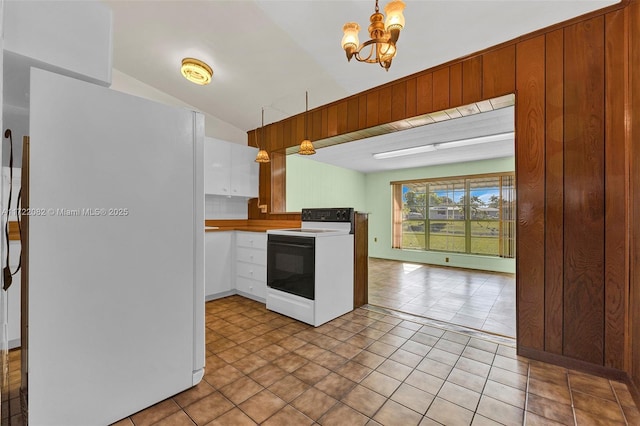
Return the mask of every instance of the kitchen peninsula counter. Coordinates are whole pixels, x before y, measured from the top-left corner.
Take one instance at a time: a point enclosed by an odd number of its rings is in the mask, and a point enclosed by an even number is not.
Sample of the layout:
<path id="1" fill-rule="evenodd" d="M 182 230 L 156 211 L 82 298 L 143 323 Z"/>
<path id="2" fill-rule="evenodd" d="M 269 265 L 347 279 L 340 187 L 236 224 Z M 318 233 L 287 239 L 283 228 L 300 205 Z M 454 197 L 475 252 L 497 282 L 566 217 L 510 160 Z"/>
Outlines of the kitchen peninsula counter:
<path id="1" fill-rule="evenodd" d="M 239 294 L 262 303 L 266 303 L 267 291 L 267 250 L 268 240 L 267 231 L 272 229 L 293 228 L 300 228 L 300 221 L 258 220 L 243 219 L 238 220 L 205 220 L 205 232 L 204 236 L 205 252 L 205 300 L 211 300 L 233 294 Z"/>
<path id="2" fill-rule="evenodd" d="M 354 308 L 364 305 L 368 303 L 368 218 L 366 213 L 356 213 L 354 226 L 355 246 L 354 285 Z M 265 233 L 267 230 L 278 229 L 301 228 L 301 223 L 298 213 L 297 218 L 275 219 L 268 220 L 256 219 L 224 220 L 205 220 L 205 227 L 214 227 L 218 229 L 213 228 L 205 229 L 205 232 L 242 231 Z"/>

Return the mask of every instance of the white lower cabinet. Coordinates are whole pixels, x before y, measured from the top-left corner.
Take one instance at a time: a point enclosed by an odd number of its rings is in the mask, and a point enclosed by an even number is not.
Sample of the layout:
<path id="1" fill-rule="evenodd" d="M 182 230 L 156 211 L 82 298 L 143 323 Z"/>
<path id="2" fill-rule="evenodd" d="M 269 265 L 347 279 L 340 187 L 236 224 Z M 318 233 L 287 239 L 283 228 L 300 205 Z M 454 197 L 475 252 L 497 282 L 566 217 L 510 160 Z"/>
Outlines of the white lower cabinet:
<path id="1" fill-rule="evenodd" d="M 262 302 L 266 302 L 266 265 L 267 257 L 266 253 L 267 243 L 267 234 L 263 232 L 250 232 L 236 231 L 236 289 L 239 294 Z"/>
<path id="2" fill-rule="evenodd" d="M 264 303 L 266 299 L 266 256 L 267 236 L 266 232 L 224 231 L 205 232 L 205 292 L 206 300 L 212 300 L 234 294 L 238 294 Z"/>
<path id="3" fill-rule="evenodd" d="M 232 247 L 234 231 L 217 231 L 215 232 L 205 232 L 205 300 L 211 300 L 227 296 L 234 293 L 233 276 L 234 264 Z"/>

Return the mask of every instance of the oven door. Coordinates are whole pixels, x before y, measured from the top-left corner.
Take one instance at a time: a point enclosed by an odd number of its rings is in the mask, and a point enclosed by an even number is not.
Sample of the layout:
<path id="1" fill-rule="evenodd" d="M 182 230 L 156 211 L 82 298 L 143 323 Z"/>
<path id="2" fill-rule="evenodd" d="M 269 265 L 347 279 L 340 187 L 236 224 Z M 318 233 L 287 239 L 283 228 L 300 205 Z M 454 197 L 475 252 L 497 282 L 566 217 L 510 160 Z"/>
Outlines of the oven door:
<path id="1" fill-rule="evenodd" d="M 303 237 L 273 234 L 269 234 L 267 249 L 267 284 L 270 288 L 299 296 L 307 299 L 314 300 L 315 294 L 315 237 Z"/>

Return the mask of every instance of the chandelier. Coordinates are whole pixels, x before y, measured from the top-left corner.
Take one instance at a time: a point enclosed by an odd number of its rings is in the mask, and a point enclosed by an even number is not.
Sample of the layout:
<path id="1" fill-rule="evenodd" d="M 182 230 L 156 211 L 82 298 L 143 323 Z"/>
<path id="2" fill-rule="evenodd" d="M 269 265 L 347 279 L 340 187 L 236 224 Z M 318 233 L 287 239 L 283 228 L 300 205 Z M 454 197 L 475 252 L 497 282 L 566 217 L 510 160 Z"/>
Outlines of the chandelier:
<path id="1" fill-rule="evenodd" d="M 378 0 L 375 1 L 375 11 L 370 17 L 371 24 L 368 29 L 371 39 L 360 45 L 358 37 L 360 26 L 354 22 L 348 22 L 343 26 L 344 35 L 342 39 L 342 46 L 346 53 L 349 62 L 353 56 L 360 62 L 373 63 L 377 63 L 387 71 L 391 65 L 392 60 L 396 54 L 396 44 L 401 31 L 404 27 L 405 21 L 403 14 L 405 3 L 401 0 L 394 0 L 385 5 L 386 21 L 384 15 L 379 12 Z"/>

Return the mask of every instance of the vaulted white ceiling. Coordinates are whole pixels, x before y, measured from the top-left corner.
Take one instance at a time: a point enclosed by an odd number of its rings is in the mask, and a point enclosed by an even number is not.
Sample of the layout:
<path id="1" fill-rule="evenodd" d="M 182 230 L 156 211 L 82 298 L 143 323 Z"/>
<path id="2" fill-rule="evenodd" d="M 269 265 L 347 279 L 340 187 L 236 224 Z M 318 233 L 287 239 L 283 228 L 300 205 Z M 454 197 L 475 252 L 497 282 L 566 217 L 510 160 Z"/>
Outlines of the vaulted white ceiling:
<path id="1" fill-rule="evenodd" d="M 367 40 L 366 28 L 374 6 L 374 0 L 214 0 L 138 1 L 104 0 L 114 11 L 114 68 L 244 131 L 260 127 L 261 108 L 265 107 L 265 123 L 275 122 L 305 110 L 305 91 L 309 91 L 309 108 L 314 108 L 500 43 L 553 24 L 619 2 L 615 0 L 535 0 L 445 0 L 406 0 L 406 26 L 399 39 L 397 56 L 388 72 L 376 65 L 348 62 L 340 45 L 343 23 L 356 20 L 361 26 L 360 41 Z M 213 82 L 207 86 L 196 86 L 181 77 L 179 67 L 183 57 L 196 57 L 208 63 L 214 70 Z M 396 145 L 399 134 L 394 134 L 392 142 Z M 380 0 L 381 10 L 388 1 Z M 465 124 L 462 118 L 457 125 Z"/>

